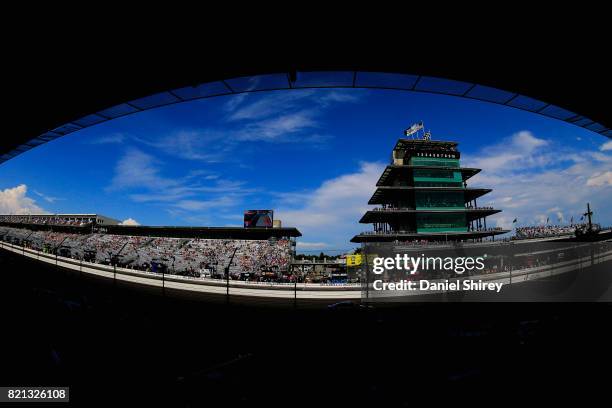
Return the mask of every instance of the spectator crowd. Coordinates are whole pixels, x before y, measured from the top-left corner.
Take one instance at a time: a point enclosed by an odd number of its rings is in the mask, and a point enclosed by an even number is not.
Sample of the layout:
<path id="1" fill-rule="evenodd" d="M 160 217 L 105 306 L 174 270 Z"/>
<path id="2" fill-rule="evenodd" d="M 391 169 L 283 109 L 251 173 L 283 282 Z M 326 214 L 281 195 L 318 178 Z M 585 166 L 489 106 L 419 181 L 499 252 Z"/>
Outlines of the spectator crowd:
<path id="1" fill-rule="evenodd" d="M 83 234 L 48 231 L 33 231 L 28 229 L 8 227 L 0 227 L 0 240 L 32 249 L 84 261 L 154 272 L 161 272 L 196 277 L 213 277 L 217 275 L 224 275 L 226 270 L 235 278 L 245 274 L 277 273 L 288 271 L 291 259 L 291 242 L 287 239 L 263 240 L 241 240 L 134 236 L 97 233 Z"/>
<path id="2" fill-rule="evenodd" d="M 54 215 L 0 215 L 0 222 L 23 224 L 48 225 L 80 226 L 86 225 L 95 221 L 94 217 L 78 216 Z"/>
<path id="3" fill-rule="evenodd" d="M 573 235 L 578 225 L 543 225 L 541 226 L 534 226 L 516 227 L 516 239 L 539 238 L 553 237 L 567 235 Z"/>

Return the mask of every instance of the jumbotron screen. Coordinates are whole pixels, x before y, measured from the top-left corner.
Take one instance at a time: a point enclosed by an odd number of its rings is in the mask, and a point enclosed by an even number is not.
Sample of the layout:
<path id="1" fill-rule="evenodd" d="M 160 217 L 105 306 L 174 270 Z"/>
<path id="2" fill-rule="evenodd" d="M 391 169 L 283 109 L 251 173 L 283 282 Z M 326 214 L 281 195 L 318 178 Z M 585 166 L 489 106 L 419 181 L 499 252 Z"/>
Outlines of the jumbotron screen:
<path id="1" fill-rule="evenodd" d="M 246 210 L 244 213 L 244 228 L 258 228 L 273 227 L 273 210 Z"/>

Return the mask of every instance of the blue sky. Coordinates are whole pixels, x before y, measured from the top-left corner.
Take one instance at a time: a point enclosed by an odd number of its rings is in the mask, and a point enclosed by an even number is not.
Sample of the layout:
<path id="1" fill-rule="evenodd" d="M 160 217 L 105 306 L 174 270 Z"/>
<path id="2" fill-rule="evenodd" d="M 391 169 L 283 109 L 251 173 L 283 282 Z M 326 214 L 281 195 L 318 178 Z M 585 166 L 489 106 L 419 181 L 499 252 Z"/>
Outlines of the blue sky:
<path id="1" fill-rule="evenodd" d="M 488 223 L 511 228 L 514 217 L 523 225 L 537 223 L 549 217 L 553 221 L 575 219 L 589 199 L 600 223 L 612 225 L 612 213 L 608 204 L 612 195 L 612 143 L 602 136 L 562 122 L 512 108 L 448 96 L 395 91 L 348 89 L 263 92 L 219 97 L 159 108 L 113 120 L 69 135 L 26 152 L 0 166 L 0 212 L 26 213 L 31 212 L 94 212 L 147 225 L 241 225 L 243 210 L 271 208 L 285 226 L 296 226 L 303 232 L 299 248 L 303 251 L 349 249 L 351 236 L 371 226 L 357 224 L 382 170 L 389 160 L 391 149 L 406 127 L 422 119 L 435 139 L 459 141 L 464 165 L 484 168 L 470 185 L 494 188 L 494 192 L 479 201 L 505 210 Z"/>

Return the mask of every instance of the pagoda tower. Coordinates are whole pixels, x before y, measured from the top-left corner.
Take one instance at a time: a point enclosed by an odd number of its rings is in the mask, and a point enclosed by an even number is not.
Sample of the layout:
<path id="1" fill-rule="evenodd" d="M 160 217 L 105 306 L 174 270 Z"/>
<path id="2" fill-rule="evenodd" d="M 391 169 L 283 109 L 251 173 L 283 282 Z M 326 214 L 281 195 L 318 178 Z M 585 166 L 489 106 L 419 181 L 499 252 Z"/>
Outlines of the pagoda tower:
<path id="1" fill-rule="evenodd" d="M 460 153 L 457 149 L 458 142 L 432 140 L 429 131 L 419 138 L 418 131 L 423 128 L 422 123 L 414 126 L 405 132 L 407 136 L 416 133 L 416 137 L 399 139 L 392 152 L 391 162 L 385 169 L 378 181 L 376 191 L 367 204 L 380 206 L 366 212 L 359 223 L 373 224 L 375 230 L 357 235 L 350 240 L 357 243 L 425 240 L 430 241 L 450 241 L 477 240 L 509 232 L 498 228 L 487 228 L 486 217 L 501 211 L 488 207 L 479 207 L 476 200 L 493 190 L 481 188 L 471 188 L 467 186 L 467 180 L 478 173 L 481 169 L 460 167 Z"/>

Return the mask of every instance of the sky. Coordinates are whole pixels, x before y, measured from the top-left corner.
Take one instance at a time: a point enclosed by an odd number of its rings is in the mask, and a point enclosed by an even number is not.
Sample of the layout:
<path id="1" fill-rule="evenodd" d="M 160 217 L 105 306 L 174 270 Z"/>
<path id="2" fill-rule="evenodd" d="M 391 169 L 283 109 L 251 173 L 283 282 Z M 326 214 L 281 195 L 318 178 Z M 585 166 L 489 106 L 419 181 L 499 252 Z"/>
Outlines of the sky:
<path id="1" fill-rule="evenodd" d="M 589 201 L 595 213 L 595 221 L 612 226 L 612 141 L 600 135 L 563 122 L 513 108 L 449 96 L 400 91 L 364 89 L 308 89 L 230 95 L 182 103 L 141 112 L 90 127 L 38 147 L 0 165 L 0 213 L 99 213 L 130 224 L 153 225 L 241 226 L 244 209 L 272 209 L 285 226 L 296 226 L 304 235 L 298 239 L 298 252 L 343 251 L 356 247 L 348 241 L 360 231 L 372 230 L 370 225 L 358 224 L 384 166 L 389 163 L 392 147 L 408 126 L 422 120 L 434 139 L 458 141 L 464 166 L 484 169 L 470 181 L 467 186 L 493 188 L 493 192 L 479 199 L 479 205 L 491 205 L 504 211 L 487 219 L 487 225 L 508 228 L 545 222 L 564 223 L 579 219 Z"/>

